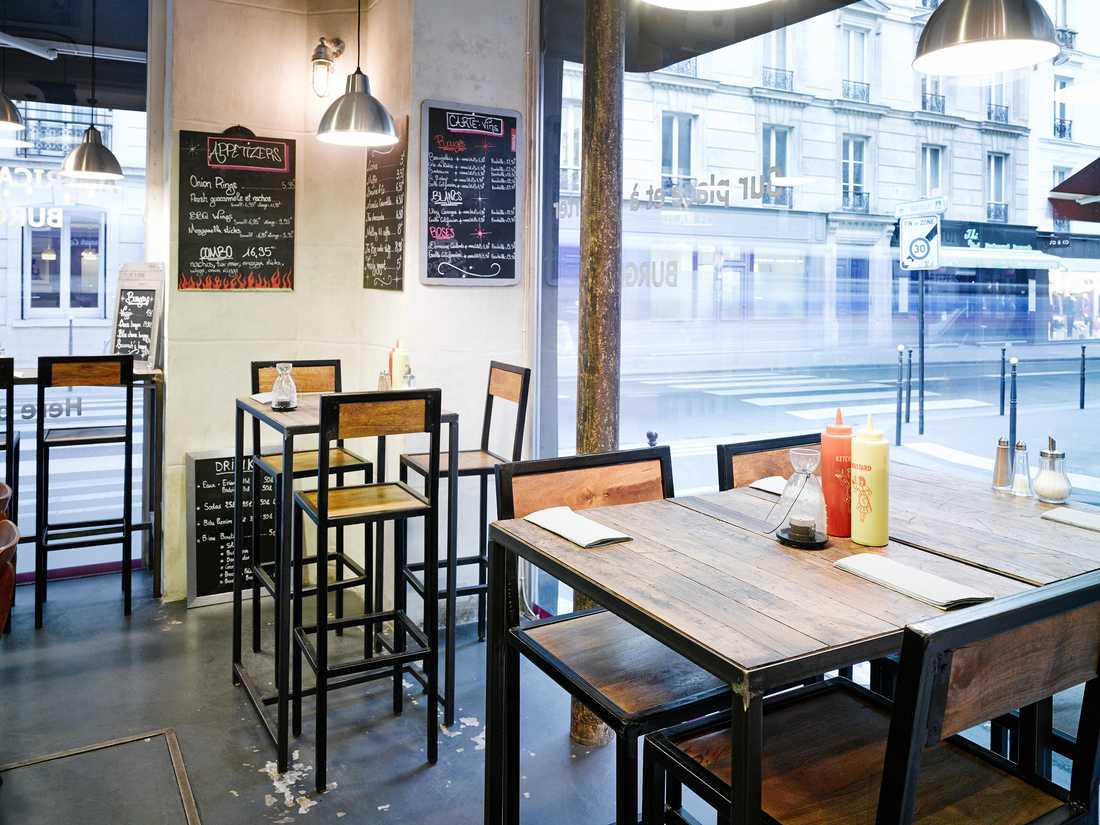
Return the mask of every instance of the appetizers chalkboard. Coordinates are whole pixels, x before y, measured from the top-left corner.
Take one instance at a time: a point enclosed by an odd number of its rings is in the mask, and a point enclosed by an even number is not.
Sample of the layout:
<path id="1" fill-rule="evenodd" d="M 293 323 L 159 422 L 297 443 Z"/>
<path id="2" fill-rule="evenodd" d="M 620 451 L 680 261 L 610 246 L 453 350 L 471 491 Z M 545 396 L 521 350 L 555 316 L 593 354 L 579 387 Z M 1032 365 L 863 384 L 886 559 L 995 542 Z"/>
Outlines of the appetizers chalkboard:
<path id="1" fill-rule="evenodd" d="M 234 456 L 215 451 L 186 454 L 188 565 L 188 606 L 200 606 L 227 601 L 232 595 L 234 555 L 234 536 L 233 525 L 235 480 L 234 475 L 235 461 Z M 243 469 L 242 534 L 245 538 L 242 549 L 243 583 L 251 585 L 252 481 L 252 457 L 247 455 Z M 268 562 L 274 558 L 274 491 L 271 477 L 261 473 L 260 503 L 261 519 L 261 561 Z"/>
<path id="2" fill-rule="evenodd" d="M 178 226 L 178 289 L 183 290 L 290 290 L 294 284 L 295 157 L 295 140 L 260 137 L 235 137 L 204 132 L 180 131 L 179 221 Z"/>
<path id="3" fill-rule="evenodd" d="M 398 123 L 398 143 L 388 147 L 368 149 L 367 157 L 364 234 L 363 287 L 398 291 L 403 288 L 404 233 L 405 225 L 408 117 Z"/>
<path id="4" fill-rule="evenodd" d="M 427 100 L 422 105 L 422 171 L 421 222 L 424 250 L 420 278 L 426 284 L 475 286 L 486 285 L 511 285 L 520 281 L 521 235 L 518 221 L 522 204 L 522 172 L 518 151 L 523 144 L 520 112 Z"/>

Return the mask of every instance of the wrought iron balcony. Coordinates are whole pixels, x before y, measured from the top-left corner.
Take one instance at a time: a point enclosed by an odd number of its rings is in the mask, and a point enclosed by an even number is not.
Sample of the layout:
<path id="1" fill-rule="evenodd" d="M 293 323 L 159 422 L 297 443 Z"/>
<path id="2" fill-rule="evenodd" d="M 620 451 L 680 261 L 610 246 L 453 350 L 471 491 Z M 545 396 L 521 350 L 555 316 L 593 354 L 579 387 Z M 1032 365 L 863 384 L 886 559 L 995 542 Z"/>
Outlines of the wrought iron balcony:
<path id="1" fill-rule="evenodd" d="M 1007 124 L 1009 121 L 1009 110 L 1007 105 L 990 103 L 987 107 L 987 120 L 994 122 Z"/>
<path id="2" fill-rule="evenodd" d="M 769 187 L 765 187 L 762 198 L 763 203 L 767 205 L 791 208 L 793 204 L 793 188 L 788 186 L 777 186 L 773 189 Z"/>
<path id="3" fill-rule="evenodd" d="M 1073 121 L 1065 118 L 1055 118 L 1053 126 L 1054 137 L 1066 140 L 1072 140 L 1072 127 Z"/>
<path id="4" fill-rule="evenodd" d="M 924 9 L 934 10 L 938 8 L 942 0 L 921 0 L 921 4 Z"/>
<path id="5" fill-rule="evenodd" d="M 992 222 L 1006 223 L 1008 220 L 1008 206 L 1006 203 L 994 202 L 987 202 L 987 221 Z"/>
<path id="6" fill-rule="evenodd" d="M 945 96 L 941 94 L 927 93 L 922 93 L 922 110 L 928 112 L 943 114 L 945 113 Z"/>
<path id="7" fill-rule="evenodd" d="M 24 117 L 25 131 L 21 137 L 33 145 L 18 150 L 18 156 L 27 158 L 40 157 L 64 157 L 81 141 L 89 123 L 30 117 Z M 109 123 L 97 122 L 96 127 L 101 133 L 103 143 L 110 148 L 111 142 L 111 127 Z"/>
<path id="8" fill-rule="evenodd" d="M 870 83 L 848 80 L 842 80 L 842 95 L 844 99 L 867 103 L 870 99 Z"/>
<path id="9" fill-rule="evenodd" d="M 842 211 L 862 213 L 869 213 L 869 193 L 865 191 L 845 190 L 842 194 Z"/>
<path id="10" fill-rule="evenodd" d="M 1067 50 L 1076 50 L 1076 40 L 1077 32 L 1073 30 L 1064 27 L 1056 29 L 1056 39 L 1063 48 Z"/>
<path id="11" fill-rule="evenodd" d="M 1053 228 L 1055 232 L 1062 233 L 1069 233 L 1071 230 L 1071 224 L 1070 219 L 1064 218 L 1059 218 L 1055 217 L 1053 221 Z"/>
<path id="12" fill-rule="evenodd" d="M 789 70 L 771 67 L 764 67 L 762 71 L 762 82 L 765 87 L 786 91 L 793 91 L 793 72 Z"/>
<path id="13" fill-rule="evenodd" d="M 698 77 L 698 73 L 697 58 L 694 57 L 671 65 L 665 68 L 664 71 L 679 75 L 693 78 Z"/>

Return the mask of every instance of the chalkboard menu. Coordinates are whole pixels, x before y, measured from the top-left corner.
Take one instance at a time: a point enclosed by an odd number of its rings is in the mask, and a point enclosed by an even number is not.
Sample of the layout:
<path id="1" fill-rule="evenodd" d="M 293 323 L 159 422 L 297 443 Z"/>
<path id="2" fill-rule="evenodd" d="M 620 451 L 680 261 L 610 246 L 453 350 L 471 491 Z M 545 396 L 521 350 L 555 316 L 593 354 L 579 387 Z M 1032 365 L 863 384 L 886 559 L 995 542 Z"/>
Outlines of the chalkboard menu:
<path id="1" fill-rule="evenodd" d="M 521 234 L 518 220 L 522 202 L 522 173 L 517 151 L 523 144 L 520 112 L 426 100 L 422 107 L 422 186 L 421 209 L 424 252 L 421 274 L 423 283 L 446 285 L 512 285 L 519 281 L 521 254 Z"/>
<path id="2" fill-rule="evenodd" d="M 233 526 L 235 457 L 218 452 L 187 454 L 188 533 L 188 606 L 199 606 L 227 601 L 232 593 L 234 554 Z M 274 558 L 274 488 L 271 476 L 260 474 L 261 488 L 260 492 L 262 561 L 267 562 Z M 245 566 L 243 583 L 251 585 L 251 541 L 252 519 L 251 471 L 252 457 L 244 459 L 242 533 L 245 538 L 242 559 Z"/>
<path id="3" fill-rule="evenodd" d="M 113 342 L 112 351 L 117 354 L 133 354 L 136 363 L 152 368 L 157 366 L 157 350 L 163 305 L 164 266 L 160 263 L 129 263 L 122 266 L 118 276 L 117 292 L 114 308 Z"/>
<path id="4" fill-rule="evenodd" d="M 398 143 L 392 146 L 368 150 L 367 160 L 364 238 L 364 288 L 395 290 L 403 289 L 403 261 L 406 197 L 406 181 L 408 117 L 398 124 Z"/>
<path id="5" fill-rule="evenodd" d="M 295 179 L 295 141 L 290 139 L 239 137 L 188 131 L 180 131 L 179 232 L 178 289 L 183 290 L 288 290 L 293 288 L 294 260 Z"/>

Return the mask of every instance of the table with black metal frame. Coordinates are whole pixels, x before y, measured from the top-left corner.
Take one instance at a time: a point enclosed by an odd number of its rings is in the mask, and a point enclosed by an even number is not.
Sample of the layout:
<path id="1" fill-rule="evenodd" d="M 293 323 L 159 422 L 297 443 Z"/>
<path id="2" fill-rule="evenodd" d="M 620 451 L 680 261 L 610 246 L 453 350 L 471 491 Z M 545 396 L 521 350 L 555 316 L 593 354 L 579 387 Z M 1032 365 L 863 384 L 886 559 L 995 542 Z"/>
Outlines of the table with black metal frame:
<path id="1" fill-rule="evenodd" d="M 263 693 L 242 663 L 243 597 L 243 566 L 241 554 L 235 551 L 233 566 L 233 626 L 232 679 L 234 684 L 242 686 L 276 748 L 278 770 L 283 773 L 289 767 L 290 698 L 290 655 L 276 657 L 275 694 Z M 273 411 L 269 406 L 246 396 L 235 401 L 234 503 L 233 526 L 234 548 L 241 547 L 244 539 L 241 490 L 243 481 L 245 414 L 250 415 L 273 429 L 282 439 L 282 466 L 292 468 L 296 437 L 318 434 L 320 426 L 319 396 L 299 394 L 299 408 L 286 412 Z M 292 582 L 293 502 L 294 484 L 282 484 L 279 512 L 282 522 L 281 541 L 275 548 L 276 581 Z M 446 671 L 447 687 L 440 698 L 448 718 L 453 718 L 453 694 L 454 648 L 453 631 L 456 606 L 455 569 L 448 567 Z M 291 587 L 278 587 L 276 611 L 276 649 L 291 651 Z M 440 420 L 448 425 L 448 490 L 457 491 L 458 413 L 442 412 Z M 374 568 L 375 602 L 381 604 L 382 597 L 384 541 L 379 523 L 374 543 L 375 561 Z M 457 495 L 449 495 L 447 515 L 448 533 L 448 560 L 455 559 L 452 543 L 456 541 L 457 513 Z M 379 438 L 377 451 L 375 483 L 385 482 L 385 438 Z M 263 710 L 269 705 L 278 705 L 274 727 Z"/>

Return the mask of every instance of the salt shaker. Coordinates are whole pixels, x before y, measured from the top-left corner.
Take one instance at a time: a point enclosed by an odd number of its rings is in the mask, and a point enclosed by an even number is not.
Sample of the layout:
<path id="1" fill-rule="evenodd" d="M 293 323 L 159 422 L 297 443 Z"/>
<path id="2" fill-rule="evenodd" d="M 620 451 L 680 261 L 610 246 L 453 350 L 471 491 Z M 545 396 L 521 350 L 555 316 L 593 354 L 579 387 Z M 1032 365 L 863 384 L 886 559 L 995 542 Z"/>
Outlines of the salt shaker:
<path id="1" fill-rule="evenodd" d="M 1048 435 L 1048 444 L 1046 449 L 1040 451 L 1039 471 L 1034 480 L 1034 490 L 1038 499 L 1043 502 L 1059 504 L 1067 501 L 1072 490 L 1072 486 L 1066 470 L 1065 461 L 1065 452 L 1057 450 L 1056 441 L 1052 435 Z"/>
<path id="2" fill-rule="evenodd" d="M 1024 441 L 1017 441 L 1013 465 L 1012 494 L 1021 497 L 1029 497 L 1033 495 L 1027 447 Z"/>
<path id="3" fill-rule="evenodd" d="M 996 492 L 1010 492 L 1012 488 L 1012 449 L 1007 438 L 1000 437 L 997 444 L 993 473 L 992 487 Z"/>

